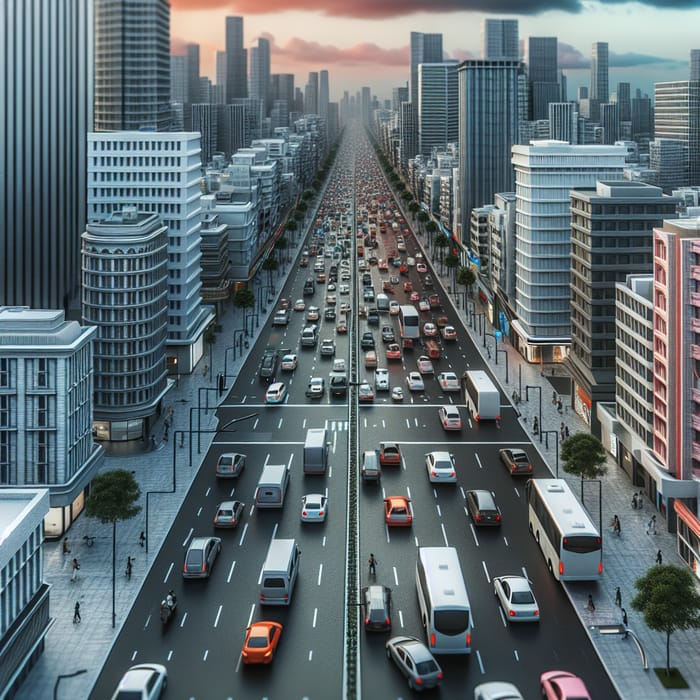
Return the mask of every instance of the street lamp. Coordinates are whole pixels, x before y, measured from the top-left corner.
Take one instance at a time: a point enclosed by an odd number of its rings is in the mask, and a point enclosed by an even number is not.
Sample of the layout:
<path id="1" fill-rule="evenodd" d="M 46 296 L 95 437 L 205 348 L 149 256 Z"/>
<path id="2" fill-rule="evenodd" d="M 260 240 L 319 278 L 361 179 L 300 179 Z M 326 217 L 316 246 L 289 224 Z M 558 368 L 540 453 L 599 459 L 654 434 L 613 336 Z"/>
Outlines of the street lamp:
<path id="1" fill-rule="evenodd" d="M 57 694 L 59 684 L 62 679 L 66 679 L 78 676 L 87 673 L 87 669 L 81 669 L 69 674 L 62 674 L 58 675 L 53 691 L 53 700 L 57 700 L 58 696 L 58 692 Z"/>
<path id="2" fill-rule="evenodd" d="M 526 400 L 529 401 L 529 390 L 538 390 L 539 404 L 539 408 L 538 431 L 541 444 L 542 440 L 542 392 L 540 386 L 530 385 L 526 385 Z"/>
<path id="3" fill-rule="evenodd" d="M 484 312 L 480 312 L 478 313 L 474 313 L 473 316 L 474 317 L 479 319 L 479 334 L 482 334 L 482 318 L 483 320 L 483 330 L 485 333 L 485 328 L 486 324 L 485 319 L 485 314 Z"/>
<path id="4" fill-rule="evenodd" d="M 555 444 L 556 456 L 556 473 L 555 478 L 559 479 L 559 435 L 558 431 L 554 430 L 548 430 L 544 431 L 545 437 L 545 445 L 547 449 L 549 449 L 548 442 L 548 435 L 552 433 L 555 437 L 556 445 Z"/>
<path id="5" fill-rule="evenodd" d="M 499 349 L 497 348 L 496 360 L 496 364 L 498 364 L 498 359 L 497 361 L 498 354 L 499 352 L 504 354 L 506 367 L 506 374 L 505 379 L 506 383 L 509 383 L 509 363 L 508 354 L 506 350 L 504 349 Z"/>

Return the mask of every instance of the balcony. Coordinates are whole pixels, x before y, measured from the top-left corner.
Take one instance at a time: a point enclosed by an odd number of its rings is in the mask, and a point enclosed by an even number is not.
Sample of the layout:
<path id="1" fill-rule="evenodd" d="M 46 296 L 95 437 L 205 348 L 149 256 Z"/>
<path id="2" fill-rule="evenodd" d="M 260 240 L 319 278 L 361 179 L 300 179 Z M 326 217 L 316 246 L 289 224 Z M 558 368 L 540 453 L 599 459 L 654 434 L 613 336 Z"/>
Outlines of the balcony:
<path id="1" fill-rule="evenodd" d="M 696 460 L 700 460 L 700 443 L 693 441 L 692 444 L 692 458 Z"/>
<path id="2" fill-rule="evenodd" d="M 700 333 L 700 318 L 696 318 L 694 317 L 690 319 L 690 328 L 693 332 Z"/>
<path id="3" fill-rule="evenodd" d="M 700 266 L 696 265 L 691 265 L 690 268 L 690 275 L 692 279 L 700 281 Z"/>
<path id="4" fill-rule="evenodd" d="M 696 430 L 700 430 L 700 414 L 692 414 L 691 419 L 691 424 L 692 428 Z"/>
<path id="5" fill-rule="evenodd" d="M 694 403 L 700 404 L 700 389 L 693 388 L 691 396 Z"/>
<path id="6" fill-rule="evenodd" d="M 700 361 L 700 346 L 691 343 L 690 348 L 690 356 L 694 359 L 699 359 Z"/>
<path id="7" fill-rule="evenodd" d="M 691 305 L 695 307 L 700 308 L 700 293 L 696 292 L 690 292 L 690 301 Z"/>

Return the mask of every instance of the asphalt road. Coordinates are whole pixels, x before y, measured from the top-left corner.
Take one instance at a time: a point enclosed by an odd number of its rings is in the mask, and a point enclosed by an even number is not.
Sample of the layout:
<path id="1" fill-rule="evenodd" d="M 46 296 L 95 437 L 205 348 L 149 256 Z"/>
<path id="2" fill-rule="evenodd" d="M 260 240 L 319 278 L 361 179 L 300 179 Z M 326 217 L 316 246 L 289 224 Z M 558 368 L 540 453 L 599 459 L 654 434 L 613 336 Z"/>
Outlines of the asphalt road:
<path id="1" fill-rule="evenodd" d="M 306 312 L 292 312 L 288 327 L 266 326 L 218 413 L 219 425 L 256 411 L 258 417 L 236 425 L 236 433 L 222 432 L 209 450 L 91 695 L 96 700 L 109 697 L 126 667 L 146 660 L 166 664 L 170 679 L 165 698 L 330 699 L 343 697 L 346 512 L 348 489 L 349 431 L 353 426 L 348 401 L 327 395 L 314 401 L 303 395 L 310 376 L 327 377 L 332 363 L 315 350 L 298 347 Z M 511 680 L 529 698 L 539 696 L 539 673 L 559 667 L 582 675 L 594 697 L 615 698 L 615 693 L 561 587 L 548 572 L 539 550 L 528 533 L 523 480 L 512 478 L 497 458 L 503 446 L 527 446 L 529 439 L 509 402 L 503 396 L 501 423 L 472 424 L 459 393 L 443 394 L 436 380 L 428 376 L 424 393 L 406 393 L 403 404 L 392 404 L 388 393 L 381 392 L 372 404 L 358 407 L 358 452 L 377 448 L 382 440 L 401 443 L 401 467 L 385 467 L 381 483 L 359 484 L 360 562 L 362 584 L 368 581 L 366 560 L 371 550 L 378 560 L 376 580 L 393 588 L 393 634 L 411 634 L 423 639 L 415 588 L 416 546 L 449 545 L 457 548 L 470 597 L 474 623 L 471 656 L 440 657 L 445 676 L 441 689 L 432 693 L 447 698 L 470 697 L 472 687 L 486 680 Z M 300 575 L 290 608 L 259 606 L 259 574 L 272 537 L 296 537 L 302 551 Z M 358 672 L 362 697 L 368 700 L 409 697 L 405 681 L 385 655 L 384 644 L 389 635 L 361 632 Z M 541 610 L 540 623 L 509 626 L 493 596 L 492 576 L 524 572 L 532 582 Z M 257 619 L 275 619 L 286 626 L 272 667 L 245 668 L 239 660 L 246 625 Z M 290 394 L 283 406 L 264 405 L 265 386 L 256 376 L 258 360 L 267 345 L 298 353 L 299 365 L 293 373 L 277 372 L 276 380 L 286 382 Z M 277 512 L 253 509 L 253 492 L 263 464 L 289 463 L 292 476 L 284 507 Z M 223 548 L 208 581 L 183 581 L 180 571 L 191 535 L 219 535 Z M 447 315 L 458 330 L 458 340 L 443 344 L 443 357 L 435 363 L 435 371 L 482 368 L 480 357 L 444 299 L 443 309 L 420 316 Z M 484 487 L 495 492 L 504 517 L 502 528 L 475 529 L 465 510 L 465 490 Z M 302 451 L 306 428 L 327 427 L 331 444 L 331 467 L 325 476 L 303 476 Z M 456 458 L 459 483 L 435 486 L 428 481 L 423 455 L 433 450 L 449 450 Z M 335 338 L 338 357 L 350 358 L 350 345 L 367 327 L 357 317 L 359 283 L 353 273 L 351 296 L 355 325 L 348 336 L 335 334 L 335 323 L 321 320 L 319 338 Z M 415 515 L 413 528 L 386 528 L 383 515 L 384 495 L 410 495 Z M 232 497 L 246 502 L 245 519 L 235 531 L 215 530 L 212 522 L 217 503 Z M 320 491 L 329 493 L 329 516 L 324 524 L 300 523 L 301 495 Z M 406 351 L 401 362 L 388 362 L 376 327 L 378 365 L 390 368 L 391 386 L 403 385 L 421 349 Z M 213 474 L 217 456 L 229 450 L 247 454 L 247 467 L 237 480 L 217 480 Z M 438 420 L 437 408 L 446 402 L 459 405 L 464 426 L 461 432 L 445 433 Z M 158 618 L 158 603 L 172 586 L 180 600 L 175 620 L 165 629 Z M 293 266 L 282 296 L 298 300 L 311 269 Z M 358 181 L 366 193 L 379 167 L 362 155 Z M 315 295 L 304 299 L 324 310 L 324 285 L 318 285 Z M 370 268 L 376 291 L 390 273 Z M 393 233 L 380 238 L 379 258 L 393 243 Z M 393 325 L 398 337 L 397 318 L 383 314 L 380 325 Z M 419 290 L 423 283 L 414 266 L 408 276 Z M 373 372 L 359 365 L 356 377 L 373 380 Z M 548 475 L 533 449 L 537 477 Z M 348 185 L 331 181 L 328 190 L 337 193 Z M 418 251 L 410 235 L 407 255 Z M 340 153 L 337 164 L 348 165 L 348 155 Z M 403 303 L 406 295 L 397 287 L 394 296 Z"/>

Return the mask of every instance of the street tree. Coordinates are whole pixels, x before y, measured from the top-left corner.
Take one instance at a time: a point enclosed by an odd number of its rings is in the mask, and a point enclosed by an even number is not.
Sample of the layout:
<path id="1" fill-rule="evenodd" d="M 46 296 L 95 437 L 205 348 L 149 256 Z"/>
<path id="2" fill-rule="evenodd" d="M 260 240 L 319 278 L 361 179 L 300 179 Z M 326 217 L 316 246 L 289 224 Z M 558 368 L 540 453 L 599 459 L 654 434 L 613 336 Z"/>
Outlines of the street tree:
<path id="1" fill-rule="evenodd" d="M 99 474 L 92 480 L 90 493 L 85 502 L 85 512 L 87 517 L 98 519 L 103 524 L 112 523 L 112 562 L 113 566 L 112 587 L 112 627 L 115 628 L 116 616 L 115 600 L 116 582 L 116 526 L 117 522 L 131 519 L 141 511 L 141 506 L 137 504 L 141 491 L 131 471 L 121 469 L 117 469 Z"/>
<path id="2" fill-rule="evenodd" d="M 673 631 L 700 628 L 700 595 L 697 590 L 695 579 L 689 570 L 673 565 L 661 565 L 650 568 L 647 573 L 635 582 L 638 592 L 631 602 L 632 607 L 643 614 L 646 625 L 652 630 L 666 633 L 666 675 L 671 676 L 670 659 L 670 639 Z"/>
<path id="3" fill-rule="evenodd" d="M 456 270 L 459 266 L 460 262 L 459 256 L 452 252 L 449 252 L 445 257 L 444 264 L 450 271 L 452 282 L 454 284 Z"/>
<path id="4" fill-rule="evenodd" d="M 573 435 L 563 442 L 561 456 L 565 472 L 581 477 L 581 498 L 583 502 L 583 479 L 594 479 L 607 473 L 605 448 L 598 438 L 589 433 L 582 432 Z"/>
<path id="5" fill-rule="evenodd" d="M 261 267 L 268 272 L 268 282 L 270 287 L 274 286 L 272 276 L 273 272 L 279 268 L 279 263 L 273 254 L 269 254 L 263 262 Z"/>
<path id="6" fill-rule="evenodd" d="M 286 230 L 292 233 L 292 241 L 295 242 L 296 240 L 296 232 L 298 229 L 298 225 L 296 221 L 290 218 L 286 225 Z"/>
<path id="7" fill-rule="evenodd" d="M 413 200 L 412 201 L 408 203 L 408 208 L 410 212 L 413 216 L 414 222 L 416 218 L 416 214 L 420 211 L 420 206 L 417 201 Z"/>
<path id="8" fill-rule="evenodd" d="M 426 212 L 421 209 L 417 215 L 417 217 L 419 224 L 419 231 L 423 232 L 425 225 L 429 220 L 430 218 Z"/>
<path id="9" fill-rule="evenodd" d="M 440 232 L 435 237 L 433 242 L 435 247 L 439 249 L 439 257 L 441 264 L 444 259 L 444 249 L 450 245 L 450 240 L 444 233 Z"/>
<path id="10" fill-rule="evenodd" d="M 241 308 L 245 309 L 252 308 L 255 304 L 256 300 L 254 292 L 247 287 L 243 287 L 236 291 L 233 297 L 233 305 L 237 308 Z"/>
<path id="11" fill-rule="evenodd" d="M 407 191 L 403 191 L 401 195 L 401 199 L 405 202 L 407 203 L 413 199 L 413 197 L 411 193 Z"/>

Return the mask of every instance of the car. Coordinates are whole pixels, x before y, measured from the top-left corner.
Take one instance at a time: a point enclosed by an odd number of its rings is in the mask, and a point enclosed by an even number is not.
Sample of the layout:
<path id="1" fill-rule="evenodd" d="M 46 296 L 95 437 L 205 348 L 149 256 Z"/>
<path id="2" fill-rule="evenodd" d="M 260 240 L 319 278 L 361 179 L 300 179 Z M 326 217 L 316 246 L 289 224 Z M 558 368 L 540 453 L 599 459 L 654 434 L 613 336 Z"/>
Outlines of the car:
<path id="1" fill-rule="evenodd" d="M 462 428 L 462 422 L 458 408 L 454 405 L 444 405 L 439 407 L 438 412 L 443 429 L 447 431 L 460 431 Z"/>
<path id="2" fill-rule="evenodd" d="M 434 323 L 429 322 L 425 322 L 423 326 L 422 334 L 426 337 L 434 337 L 438 334 L 438 330 Z"/>
<path id="3" fill-rule="evenodd" d="M 438 374 L 437 377 L 438 382 L 443 392 L 459 392 L 461 388 L 460 385 L 460 381 L 455 372 L 447 371 Z"/>
<path id="4" fill-rule="evenodd" d="M 391 398 L 393 402 L 402 402 L 404 398 L 403 390 L 400 386 L 392 387 L 391 394 Z"/>
<path id="5" fill-rule="evenodd" d="M 325 382 L 324 378 L 320 377 L 313 377 L 309 380 L 305 394 L 306 396 L 312 398 L 319 398 L 323 397 L 325 390 Z"/>
<path id="6" fill-rule="evenodd" d="M 524 700 L 524 697 L 515 685 L 509 682 L 501 681 L 492 681 L 478 685 L 474 689 L 474 700 Z"/>
<path id="7" fill-rule="evenodd" d="M 288 310 L 291 308 L 292 304 L 291 298 L 282 298 L 279 303 L 279 306 L 280 310 Z"/>
<path id="8" fill-rule="evenodd" d="M 381 465 L 401 465 L 401 455 L 399 443 L 387 442 L 380 442 L 379 455 Z"/>
<path id="9" fill-rule="evenodd" d="M 390 387 L 389 373 L 387 368 L 377 368 L 375 371 L 375 388 L 377 392 L 382 391 L 389 391 Z"/>
<path id="10" fill-rule="evenodd" d="M 391 343 L 395 342 L 395 334 L 393 328 L 390 326 L 384 326 L 381 330 L 381 338 L 384 343 Z"/>
<path id="11" fill-rule="evenodd" d="M 336 325 L 336 333 L 344 334 L 348 332 L 348 326 L 347 317 L 341 316 L 338 321 Z"/>
<path id="12" fill-rule="evenodd" d="M 320 354 L 322 356 L 334 356 L 336 348 L 335 345 L 335 341 L 331 339 L 325 339 L 321 341 Z"/>
<path id="13" fill-rule="evenodd" d="M 394 286 L 399 284 L 399 277 L 395 276 L 390 276 L 389 280 L 392 285 L 394 285 Z"/>
<path id="14" fill-rule="evenodd" d="M 443 676 L 442 670 L 438 663 L 428 649 L 421 641 L 414 637 L 402 635 L 394 637 L 387 641 L 386 646 L 387 657 L 394 662 L 401 672 L 407 679 L 409 688 L 416 690 L 435 688 L 441 683 Z"/>
<path id="15" fill-rule="evenodd" d="M 386 348 L 386 356 L 388 360 L 401 360 L 402 355 L 401 354 L 401 349 L 399 345 L 395 343 L 390 343 Z"/>
<path id="16" fill-rule="evenodd" d="M 341 284 L 339 288 L 339 293 L 342 297 L 343 296 L 349 295 L 350 291 L 350 288 L 348 284 Z"/>
<path id="17" fill-rule="evenodd" d="M 441 302 L 438 294 L 434 293 L 429 295 L 428 300 L 431 309 L 440 308 L 441 306 Z"/>
<path id="18" fill-rule="evenodd" d="M 306 315 L 306 320 L 310 322 L 313 321 L 317 321 L 319 318 L 319 308 L 314 306 L 309 306 Z"/>
<path id="19" fill-rule="evenodd" d="M 379 259 L 378 262 L 378 269 L 381 271 L 388 271 L 388 264 L 386 260 L 384 259 Z"/>
<path id="20" fill-rule="evenodd" d="M 184 579 L 207 578 L 210 576 L 211 570 L 217 557 L 221 550 L 221 539 L 217 537 L 198 537 L 194 536 L 191 540 L 186 553 L 183 568 L 182 575 Z"/>
<path id="21" fill-rule="evenodd" d="M 244 469 L 246 461 L 246 455 L 238 453 L 223 453 L 218 458 L 215 470 L 216 477 L 221 478 L 231 478 L 238 477 Z"/>
<path id="22" fill-rule="evenodd" d="M 324 522 L 328 511 L 328 498 L 323 494 L 315 493 L 302 496 L 301 520 L 304 522 Z"/>
<path id="23" fill-rule="evenodd" d="M 533 466 L 527 454 L 523 449 L 515 448 L 499 449 L 500 459 L 512 475 L 528 475 L 532 474 Z"/>
<path id="24" fill-rule="evenodd" d="M 325 298 L 325 304 L 328 306 L 335 306 L 337 303 L 337 296 L 334 294 L 327 294 Z M 333 286 L 335 285 L 330 285 Z"/>
<path id="25" fill-rule="evenodd" d="M 452 341 L 457 339 L 457 333 L 455 328 L 451 325 L 445 325 L 441 330 L 441 335 L 445 341 Z"/>
<path id="26" fill-rule="evenodd" d="M 436 322 L 437 327 L 441 330 L 446 326 L 449 324 L 449 320 L 447 316 L 442 315 L 437 317 Z"/>
<path id="27" fill-rule="evenodd" d="M 265 404 L 279 404 L 283 403 L 287 396 L 287 390 L 286 385 L 282 382 L 275 382 L 269 386 L 265 396 Z"/>
<path id="28" fill-rule="evenodd" d="M 409 267 L 413 267 L 416 266 L 416 262 L 415 258 L 411 257 L 407 257 L 406 261 L 406 265 Z"/>
<path id="29" fill-rule="evenodd" d="M 374 391 L 371 386 L 368 382 L 364 381 L 359 385 L 358 390 L 358 402 L 372 402 L 374 399 Z"/>
<path id="30" fill-rule="evenodd" d="M 419 263 L 416 265 L 416 269 L 418 273 L 423 274 L 427 273 L 428 268 L 427 267 L 424 263 Z"/>
<path id="31" fill-rule="evenodd" d="M 361 475 L 364 481 L 374 480 L 379 481 L 381 478 L 381 465 L 379 459 L 379 454 L 377 450 L 372 450 L 363 452 L 361 468 Z"/>
<path id="32" fill-rule="evenodd" d="M 487 490 L 467 490 L 466 497 L 466 502 L 469 513 L 475 525 L 480 526 L 500 526 L 502 522 L 502 517 L 500 509 L 496 503 L 495 494 Z"/>
<path id="33" fill-rule="evenodd" d="M 400 311 L 400 304 L 396 301 L 392 300 L 389 304 L 389 314 L 392 316 L 398 315 Z"/>
<path id="34" fill-rule="evenodd" d="M 306 304 L 304 300 L 302 299 L 297 299 L 294 305 L 294 310 L 299 312 L 303 312 L 306 308 Z"/>
<path id="35" fill-rule="evenodd" d="M 375 301 L 375 292 L 373 287 L 365 287 L 363 291 L 363 300 L 367 302 L 371 302 Z"/>
<path id="36" fill-rule="evenodd" d="M 388 526 L 411 527 L 413 518 L 413 510 L 410 498 L 403 496 L 389 496 L 384 499 L 385 521 Z"/>
<path id="37" fill-rule="evenodd" d="M 367 269 L 368 265 L 364 259 L 359 259 L 358 262 L 357 266 L 359 271 L 363 271 L 363 270 Z"/>
<path id="38" fill-rule="evenodd" d="M 424 312 L 428 312 L 430 309 L 430 305 L 427 299 L 425 298 L 421 298 L 418 303 L 418 305 L 419 311 Z"/>
<path id="39" fill-rule="evenodd" d="M 456 483 L 457 479 L 456 474 L 456 469 L 454 456 L 450 453 L 446 451 L 436 451 L 425 454 L 425 463 L 429 478 L 430 483 Z"/>
<path id="40" fill-rule="evenodd" d="M 349 303 L 345 302 L 340 305 L 340 309 L 339 309 L 341 314 L 347 314 L 351 312 L 351 307 Z"/>
<path id="41" fill-rule="evenodd" d="M 558 670 L 544 672 L 540 676 L 540 685 L 542 697 L 546 700 L 591 700 L 591 695 L 587 689 L 583 680 L 574 674 L 567 671 Z"/>
<path id="42" fill-rule="evenodd" d="M 316 277 L 316 282 L 320 284 L 322 284 L 326 282 L 326 274 L 324 273 L 318 273 Z"/>
<path id="43" fill-rule="evenodd" d="M 297 355 L 292 353 L 293 354 L 287 354 L 282 357 L 281 364 L 281 370 L 286 371 L 293 371 L 297 368 L 298 360 Z"/>
<path id="44" fill-rule="evenodd" d="M 374 349 L 376 347 L 374 335 L 371 331 L 367 331 L 363 333 L 361 340 L 361 350 Z"/>
<path id="45" fill-rule="evenodd" d="M 377 368 L 377 355 L 375 350 L 370 350 L 365 353 L 365 368 Z"/>
<path id="46" fill-rule="evenodd" d="M 413 287 L 412 282 L 408 281 L 410 282 L 404 282 L 403 285 L 403 291 L 407 293 L 413 293 Z M 397 279 L 397 284 L 398 282 L 398 277 Z"/>
<path id="47" fill-rule="evenodd" d="M 217 528 L 233 528 L 237 527 L 244 514 L 245 504 L 238 500 L 222 501 L 217 507 L 217 512 L 214 518 L 214 526 Z"/>
<path id="48" fill-rule="evenodd" d="M 429 288 L 433 287 L 433 281 L 431 275 L 427 274 L 426 274 L 423 279 L 423 283 L 424 287 Z"/>
<path id="49" fill-rule="evenodd" d="M 253 623 L 246 628 L 246 634 L 241 654 L 241 658 L 244 664 L 268 664 L 272 662 L 276 650 L 283 630 L 283 625 L 274 621 L 259 621 Z"/>
<path id="50" fill-rule="evenodd" d="M 329 283 L 326 288 L 327 292 L 332 292 L 336 291 L 336 284 L 334 283 Z M 337 270 L 332 269 L 336 266 L 331 266 L 331 274 L 336 274 Z"/>
<path id="51" fill-rule="evenodd" d="M 327 307 L 324 312 L 324 319 L 328 321 L 335 321 L 337 316 L 336 311 L 334 307 Z"/>
<path id="52" fill-rule="evenodd" d="M 160 697 L 162 692 L 167 686 L 167 671 L 164 665 L 152 663 L 144 663 L 130 667 L 122 677 L 111 700 L 156 700 Z"/>
<path id="53" fill-rule="evenodd" d="M 419 372 L 410 372 L 406 378 L 406 381 L 409 391 L 424 391 L 424 382 L 422 377 Z"/>
<path id="54" fill-rule="evenodd" d="M 526 622 L 531 621 L 538 622 L 540 618 L 539 608 L 528 580 L 522 576 L 506 576 L 493 577 L 494 594 L 498 600 L 509 622 Z"/>
<path id="55" fill-rule="evenodd" d="M 268 382 L 270 382 L 274 376 L 277 367 L 278 357 L 277 351 L 271 348 L 266 348 L 261 359 L 258 373 L 261 380 Z"/>
<path id="56" fill-rule="evenodd" d="M 425 355 L 421 355 L 417 360 L 417 364 L 418 370 L 421 374 L 434 374 L 434 369 L 433 364 L 429 357 Z"/>
<path id="57" fill-rule="evenodd" d="M 413 302 L 414 303 L 419 301 L 420 297 L 419 293 L 416 291 L 412 291 L 409 296 L 409 301 Z"/>
<path id="58" fill-rule="evenodd" d="M 391 589 L 383 585 L 377 584 L 363 587 L 361 591 L 361 597 L 365 630 L 383 632 L 390 631 L 392 626 L 391 615 L 392 602 L 391 595 Z"/>

